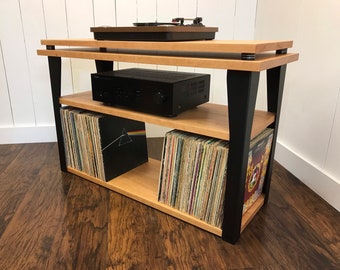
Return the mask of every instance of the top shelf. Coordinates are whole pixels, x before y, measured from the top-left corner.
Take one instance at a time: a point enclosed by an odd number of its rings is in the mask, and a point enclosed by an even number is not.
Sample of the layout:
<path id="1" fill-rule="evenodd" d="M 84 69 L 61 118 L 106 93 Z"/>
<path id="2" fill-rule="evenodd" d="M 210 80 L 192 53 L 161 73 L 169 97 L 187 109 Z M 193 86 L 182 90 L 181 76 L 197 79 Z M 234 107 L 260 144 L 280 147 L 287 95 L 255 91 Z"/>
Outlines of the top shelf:
<path id="1" fill-rule="evenodd" d="M 242 41 L 234 40 L 213 40 L 191 41 L 162 42 L 138 41 L 111 41 L 105 40 L 83 39 L 50 39 L 48 40 L 41 40 L 41 45 L 52 46 L 73 46 L 97 48 L 120 49 L 128 49 L 135 50 L 137 49 L 163 51 L 174 51 L 197 52 L 222 53 L 261 53 L 291 48 L 294 42 L 290 40 L 282 41 L 250 41 L 240 40 Z"/>
<path id="2" fill-rule="evenodd" d="M 260 71 L 278 66 L 287 64 L 298 60 L 298 53 L 285 53 L 287 49 L 292 47 L 293 41 L 226 41 L 214 40 L 192 41 L 161 42 L 139 41 L 112 41 L 88 39 L 64 39 L 54 40 L 42 40 L 40 43 L 48 48 L 38 50 L 38 55 L 75 58 L 138 63 L 183 66 L 253 71 Z M 254 60 L 246 60 L 242 59 L 243 55 L 254 57 Z"/>

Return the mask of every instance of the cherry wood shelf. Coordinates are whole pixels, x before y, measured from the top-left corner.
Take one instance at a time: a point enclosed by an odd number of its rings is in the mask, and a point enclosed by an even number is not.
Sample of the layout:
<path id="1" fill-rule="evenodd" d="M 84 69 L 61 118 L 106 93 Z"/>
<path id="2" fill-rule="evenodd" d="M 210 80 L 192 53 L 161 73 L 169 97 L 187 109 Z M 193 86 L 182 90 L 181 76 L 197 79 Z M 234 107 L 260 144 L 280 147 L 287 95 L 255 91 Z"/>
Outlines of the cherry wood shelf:
<path id="1" fill-rule="evenodd" d="M 167 127 L 204 135 L 225 140 L 229 140 L 228 106 L 209 103 L 204 104 L 199 106 L 194 109 L 186 111 L 173 118 L 156 116 L 151 114 L 142 113 L 120 108 L 104 105 L 100 102 L 92 100 L 92 93 L 89 91 L 65 96 L 60 98 L 60 103 L 63 104 L 88 110 L 121 117 Z M 266 128 L 275 121 L 275 113 L 256 110 L 252 127 L 251 138 L 253 138 Z"/>
<path id="2" fill-rule="evenodd" d="M 222 237 L 222 239 L 231 243 L 236 243 L 241 233 L 256 214 L 268 201 L 272 168 L 275 150 L 284 84 L 287 64 L 298 60 L 299 54 L 286 52 L 293 44 L 291 40 L 275 41 L 220 41 L 216 40 L 165 42 L 121 41 L 111 41 L 88 39 L 51 39 L 40 41 L 46 48 L 37 50 L 37 54 L 48 57 L 53 102 L 61 170 L 70 172 L 180 219 Z M 107 182 L 95 178 L 66 166 L 65 152 L 60 115 L 60 108 L 63 104 L 89 110 L 168 127 L 222 139 L 229 140 L 229 151 L 227 169 L 227 187 L 225 197 L 223 228 L 216 228 L 196 218 L 159 202 L 157 198 L 160 162 L 152 159 L 146 163 L 118 177 Z M 97 72 L 112 70 L 114 61 L 124 62 L 223 69 L 227 71 L 227 84 L 228 106 L 208 103 L 182 113 L 173 119 L 107 106 L 93 100 L 90 91 L 61 97 L 61 57 L 95 60 Z M 274 128 L 273 143 L 263 189 L 263 193 L 246 213 L 242 214 L 249 148 L 250 140 L 267 127 Z M 260 71 L 267 71 L 267 112 L 255 110 L 259 79 Z"/>
<path id="3" fill-rule="evenodd" d="M 294 42 L 290 40 L 283 40 L 279 41 L 275 40 L 263 40 L 259 41 L 253 40 L 213 40 L 191 41 L 161 42 L 139 41 L 111 41 L 105 40 L 83 39 L 49 39 L 47 40 L 41 40 L 41 44 L 46 46 L 50 45 L 55 46 L 67 46 L 78 47 L 97 48 L 120 49 L 149 50 L 162 51 L 181 51 L 196 52 L 203 53 L 201 52 L 240 53 L 261 53 L 265 52 L 291 48 Z"/>
<path id="4" fill-rule="evenodd" d="M 292 47 L 292 41 L 218 41 L 214 40 L 208 41 L 157 42 L 127 41 L 104 41 L 85 39 L 81 40 L 69 39 L 67 40 L 42 40 L 40 44 L 48 46 L 54 46 L 53 50 L 37 50 L 38 55 L 47 56 L 76 58 L 123 62 L 128 62 L 177 66 L 186 66 L 206 68 L 260 71 L 289 63 L 298 60 L 298 53 L 277 54 L 274 52 Z M 255 58 L 253 61 L 239 59 L 241 54 L 253 54 Z M 98 50 L 105 47 L 105 53 Z"/>

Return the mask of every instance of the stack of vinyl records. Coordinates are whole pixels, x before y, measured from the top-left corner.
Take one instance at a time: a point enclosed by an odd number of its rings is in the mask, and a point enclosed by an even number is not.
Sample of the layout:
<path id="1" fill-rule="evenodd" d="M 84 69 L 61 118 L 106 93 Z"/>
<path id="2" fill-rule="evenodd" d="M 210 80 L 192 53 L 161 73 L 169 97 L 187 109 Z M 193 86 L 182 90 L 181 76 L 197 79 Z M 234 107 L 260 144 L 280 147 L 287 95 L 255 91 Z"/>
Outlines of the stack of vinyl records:
<path id="1" fill-rule="evenodd" d="M 228 142 L 223 140 L 197 135 L 175 130 L 173 130 L 165 134 L 162 158 L 159 187 L 159 201 L 196 217 L 214 226 L 221 227 L 223 215 L 223 208 L 226 180 L 226 171 L 228 152 Z"/>
<path id="2" fill-rule="evenodd" d="M 67 166 L 83 172 L 101 180 L 109 180 L 132 169 L 148 160 L 145 128 L 145 124 L 141 122 L 103 114 L 70 107 L 61 107 L 61 116 L 65 147 Z"/>
<path id="3" fill-rule="evenodd" d="M 226 176 L 228 152 L 228 141 L 221 140 L 176 130 L 172 130 L 165 135 L 163 148 L 158 196 L 159 201 L 191 215 L 212 225 L 218 227 L 222 226 L 225 193 L 227 180 Z M 261 194 L 265 177 L 272 144 L 273 134 L 273 130 L 268 128 L 251 140 L 248 161 L 247 174 L 245 184 L 243 214 L 251 207 Z"/>

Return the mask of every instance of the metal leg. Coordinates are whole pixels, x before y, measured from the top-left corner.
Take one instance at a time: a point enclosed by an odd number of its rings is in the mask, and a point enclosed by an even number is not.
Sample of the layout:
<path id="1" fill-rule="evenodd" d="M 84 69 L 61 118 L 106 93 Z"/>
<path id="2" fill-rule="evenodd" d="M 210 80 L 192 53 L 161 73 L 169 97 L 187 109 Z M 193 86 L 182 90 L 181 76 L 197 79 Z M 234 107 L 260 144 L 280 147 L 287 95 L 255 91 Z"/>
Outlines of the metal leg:
<path id="1" fill-rule="evenodd" d="M 227 74 L 229 122 L 230 138 L 227 175 L 227 184 L 224 208 L 224 219 L 222 227 L 222 238 L 231 243 L 236 243 L 240 236 L 245 184 L 247 168 L 250 138 L 254 113 L 257 94 L 259 78 L 259 72 L 239 71 L 229 70 Z"/>
<path id="2" fill-rule="evenodd" d="M 61 121 L 60 110 L 61 104 L 60 106 L 59 100 L 61 93 L 61 57 L 53 57 L 49 56 L 48 59 L 51 87 L 54 112 L 55 121 L 56 129 L 58 144 L 59 155 L 60 165 L 62 171 L 66 171 L 66 161 L 64 143 L 62 128 Z M 54 49 L 53 47 L 51 48 L 48 47 L 48 49 Z"/>
<path id="3" fill-rule="evenodd" d="M 286 65 L 283 65 L 267 70 L 267 101 L 268 111 L 275 113 L 275 122 L 269 127 L 274 128 L 273 143 L 271 152 L 268 164 L 266 176 L 263 189 L 263 193 L 266 193 L 265 199 L 265 203 L 268 202 L 272 171 L 273 162 L 275 153 L 277 135 L 280 116 L 281 106 L 283 93 L 284 85 L 286 70 Z"/>
<path id="4" fill-rule="evenodd" d="M 95 60 L 97 72 L 103 72 L 113 70 L 113 61 L 96 60 Z"/>
<path id="5" fill-rule="evenodd" d="M 59 100 L 61 93 L 61 57 L 55 57 L 49 56 L 48 59 L 51 87 L 55 121 L 56 129 L 58 144 L 60 167 L 62 171 L 67 171 L 66 159 L 64 141 L 62 129 L 60 110 L 61 104 L 60 106 Z M 96 67 L 98 72 L 113 70 L 113 61 L 96 60 Z M 56 48 L 53 46 L 47 46 L 47 50 L 53 50 Z M 101 47 L 100 51 L 105 51 L 107 50 Z"/>
<path id="6" fill-rule="evenodd" d="M 113 70 L 113 61 L 97 60 L 95 60 L 95 61 L 97 72 L 103 72 Z M 108 50 L 105 48 L 100 48 L 101 53 L 102 52 L 106 52 Z"/>

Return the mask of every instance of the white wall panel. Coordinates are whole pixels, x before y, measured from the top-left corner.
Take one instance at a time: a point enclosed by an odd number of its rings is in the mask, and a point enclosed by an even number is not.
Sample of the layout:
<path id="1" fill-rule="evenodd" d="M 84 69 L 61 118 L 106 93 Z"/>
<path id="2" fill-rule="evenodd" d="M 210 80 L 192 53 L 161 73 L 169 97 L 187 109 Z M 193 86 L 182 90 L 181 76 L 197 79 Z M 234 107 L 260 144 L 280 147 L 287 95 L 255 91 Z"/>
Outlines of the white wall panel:
<path id="1" fill-rule="evenodd" d="M 0 3 L 0 38 L 2 47 L 4 68 L 7 76 L 7 81 L 13 116 L 14 125 L 19 126 L 27 126 L 35 125 L 35 119 L 32 94 L 29 76 L 29 69 L 27 63 L 27 54 L 25 46 L 25 42 L 23 33 L 21 13 L 19 3 L 18 1 L 6 0 L 2 0 Z"/>
<path id="2" fill-rule="evenodd" d="M 203 25 L 211 27 L 219 27 L 218 31 L 215 36 L 216 39 L 221 40 L 229 40 L 233 39 L 234 29 L 234 21 L 236 0 L 212 0 L 208 1 L 204 0 L 198 0 L 198 8 L 197 17 L 203 17 Z"/>
<path id="3" fill-rule="evenodd" d="M 256 14 L 257 0 L 237 0 L 236 3 L 235 11 L 234 34 L 233 39 L 238 40 L 250 40 L 254 39 L 255 23 Z M 278 4 L 275 1 L 276 5 Z"/>
<path id="4" fill-rule="evenodd" d="M 92 0 L 81 0 L 83 1 L 75 0 L 65 0 L 66 6 L 66 11 L 68 31 L 70 37 L 75 38 L 89 38 L 93 36 L 90 31 L 90 27 L 94 26 L 94 20 L 93 5 Z"/>
<path id="5" fill-rule="evenodd" d="M 94 26 L 94 16 L 93 9 L 92 0 L 82 0 L 81 3 L 77 0 L 66 0 L 66 7 L 67 23 L 68 31 L 70 38 L 90 38 L 94 36 L 90 31 L 90 27 Z M 90 73 L 95 71 L 95 66 L 94 61 L 83 60 L 77 59 L 72 59 L 71 62 L 72 75 L 73 85 L 74 92 L 80 92 L 92 89 L 91 88 L 91 84 Z"/>
<path id="6" fill-rule="evenodd" d="M 179 15 L 179 11 L 178 0 L 174 1 L 162 0 L 157 0 L 157 21 L 160 22 L 171 22 L 172 19 L 178 17 Z"/>
<path id="7" fill-rule="evenodd" d="M 116 6 L 117 12 L 116 14 L 117 26 L 132 26 L 134 22 L 137 22 L 137 5 L 136 0 L 116 0 Z"/>
<path id="8" fill-rule="evenodd" d="M 36 125 L 50 125 L 54 123 L 52 101 L 50 91 L 46 90 L 50 88 L 50 82 L 44 78 L 48 78 L 49 74 L 48 70 L 45 65 L 46 63 L 46 59 L 37 56 L 36 50 L 40 45 L 40 39 L 45 36 L 45 31 L 43 7 L 41 0 L 21 0 L 20 3 L 23 27 L 24 37 L 30 77 L 30 83 L 35 114 Z"/>
<path id="9" fill-rule="evenodd" d="M 340 203 L 339 196 L 335 199 L 332 191 L 340 190 L 340 169 L 339 165 L 340 155 L 339 91 L 340 83 L 340 55 L 339 50 L 340 38 L 338 31 L 340 24 L 339 15 L 340 1 L 328 0 L 322 2 L 314 0 L 308 1 L 284 1 L 280 3 L 280 10 L 276 9 L 278 3 L 268 0 L 261 0 L 257 8 L 256 39 L 294 39 L 294 47 L 289 51 L 296 51 L 300 53 L 299 62 L 288 64 L 279 133 L 279 138 L 281 149 L 276 157 L 281 162 L 294 174 L 298 176 L 301 180 L 333 205 L 339 207 Z M 306 172 L 318 171 L 319 173 L 310 174 Z M 325 177 L 316 177 L 321 174 Z"/>
<path id="10" fill-rule="evenodd" d="M 140 22 L 155 22 L 157 19 L 157 4 L 156 0 L 137 0 L 137 21 Z"/>
<path id="11" fill-rule="evenodd" d="M 340 89 L 339 87 L 336 112 L 334 116 L 333 121 L 332 131 L 331 131 L 329 144 L 328 151 L 326 158 L 325 166 L 325 170 L 329 172 L 329 174 L 333 176 L 338 180 L 340 186 L 340 171 L 339 167 L 340 163 Z"/>
<path id="12" fill-rule="evenodd" d="M 225 70 L 210 70 L 211 72 L 211 85 L 210 102 L 212 103 L 221 104 L 225 105 L 228 104 L 227 95 L 227 83 L 226 85 L 227 71 Z"/>
<path id="13" fill-rule="evenodd" d="M 94 61 L 92 61 L 81 59 L 71 59 L 72 85 L 73 83 L 73 92 L 76 93 L 87 91 L 91 90 L 91 78 L 90 74 L 96 72 L 95 64 Z"/>
<path id="14" fill-rule="evenodd" d="M 8 91 L 6 74 L 4 65 L 2 49 L 1 43 L 1 39 L 0 41 L 0 127 L 7 126 L 12 126 L 13 124 L 13 120 L 12 116 L 10 100 Z"/>
<path id="15" fill-rule="evenodd" d="M 198 16 L 197 11 L 198 7 L 197 4 L 198 0 L 179 0 L 179 10 L 178 14 L 179 17 L 188 18 L 194 18 Z"/>
<path id="16" fill-rule="evenodd" d="M 338 51 L 338 45 L 340 41 L 340 36 L 335 34 L 331 29 L 335 29 L 340 26 L 340 22 L 338 14 L 340 7 L 340 1 L 325 1 L 324 5 L 320 5 L 319 1 L 310 1 L 302 6 L 303 14 L 300 14 L 297 36 L 294 49 L 300 52 L 300 58 L 298 63 L 288 66 L 289 70 L 289 75 L 287 78 L 287 85 L 290 91 L 285 100 L 285 117 L 282 123 L 281 140 L 288 145 L 294 150 L 307 158 L 311 163 L 316 164 L 323 168 L 327 153 L 334 117 L 336 110 L 338 93 L 340 84 L 340 67 L 338 63 L 340 62 L 340 55 Z M 290 82 L 290 78 L 294 79 L 294 87 Z"/>
<path id="17" fill-rule="evenodd" d="M 260 0 L 257 5 L 256 26 L 256 38 L 264 39 L 269 38 L 276 40 L 285 39 L 294 40 L 294 48 L 297 40 L 298 28 L 299 23 L 300 19 L 304 12 L 303 5 L 304 1 L 300 0 L 286 0 L 279 3 L 277 1 L 269 0 Z"/>
<path id="18" fill-rule="evenodd" d="M 65 4 L 65 0 L 42 0 L 43 7 L 45 20 L 46 38 L 64 39 L 69 37 L 67 26 L 67 17 Z"/>
<path id="19" fill-rule="evenodd" d="M 69 38 L 66 11 L 65 0 L 43 0 L 43 7 L 45 20 L 46 38 L 50 38 L 61 39 Z M 62 58 L 62 91 L 61 89 L 62 95 L 70 94 L 73 93 L 73 87 L 71 67 L 71 60 L 67 58 Z M 40 80 L 48 80 L 49 83 L 49 77 L 45 77 Z M 47 64 L 47 58 L 45 58 L 46 70 L 48 69 Z M 51 92 L 49 86 L 49 91 L 46 92 L 50 93 Z M 40 37 L 41 39 L 45 37 Z"/>
<path id="20" fill-rule="evenodd" d="M 115 0 L 93 0 L 94 16 L 94 25 L 92 26 L 116 26 L 116 15 Z"/>

